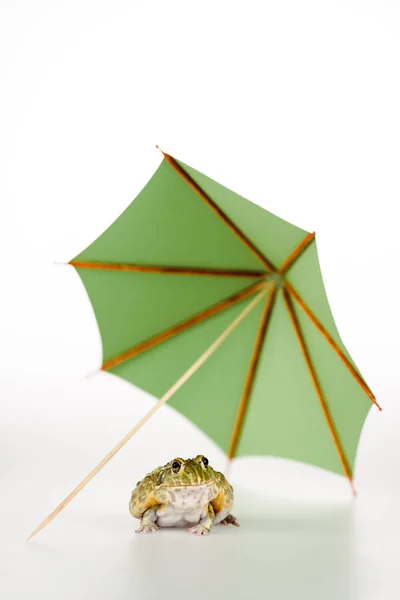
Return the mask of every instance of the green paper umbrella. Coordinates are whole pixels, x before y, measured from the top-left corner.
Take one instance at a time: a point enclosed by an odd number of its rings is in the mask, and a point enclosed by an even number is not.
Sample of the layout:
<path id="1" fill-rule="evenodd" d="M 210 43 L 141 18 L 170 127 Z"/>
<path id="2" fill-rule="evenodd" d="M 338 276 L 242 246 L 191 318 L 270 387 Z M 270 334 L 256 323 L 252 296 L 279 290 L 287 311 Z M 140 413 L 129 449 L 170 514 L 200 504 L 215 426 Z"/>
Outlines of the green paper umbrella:
<path id="1" fill-rule="evenodd" d="M 360 432 L 374 396 L 366 385 L 340 338 L 328 304 L 318 260 L 315 236 L 275 216 L 172 157 L 165 155 L 161 165 L 143 190 L 119 218 L 93 243 L 71 262 L 79 273 L 94 309 L 103 343 L 103 369 L 140 387 L 156 397 L 161 397 L 251 299 L 260 281 L 274 281 L 265 301 L 257 306 L 230 338 L 168 402 L 215 441 L 229 456 L 266 455 L 290 458 L 351 476 Z"/>
<path id="2" fill-rule="evenodd" d="M 327 300 L 318 258 L 315 236 L 281 219 L 165 153 L 161 164 L 140 194 L 106 231 L 70 263 L 78 272 L 92 304 L 100 332 L 103 349 L 103 370 L 125 379 L 161 400 L 157 407 L 166 401 L 201 429 L 232 459 L 239 456 L 264 455 L 288 458 L 317 466 L 347 476 L 351 483 L 359 435 L 372 402 L 377 402 L 341 340 Z M 143 419 L 68 498 L 73 497 L 147 419 Z M 175 383 L 186 372 L 187 376 L 174 388 Z"/>

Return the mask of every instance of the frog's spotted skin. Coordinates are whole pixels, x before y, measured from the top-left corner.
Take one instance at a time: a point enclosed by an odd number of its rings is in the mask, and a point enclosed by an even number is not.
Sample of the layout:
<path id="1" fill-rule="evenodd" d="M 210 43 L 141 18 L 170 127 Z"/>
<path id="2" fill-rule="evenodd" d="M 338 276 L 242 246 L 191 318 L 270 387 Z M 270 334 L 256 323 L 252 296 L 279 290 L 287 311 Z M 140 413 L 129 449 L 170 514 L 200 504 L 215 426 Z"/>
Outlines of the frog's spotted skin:
<path id="1" fill-rule="evenodd" d="M 214 471 L 204 456 L 199 455 L 193 459 L 176 458 L 165 465 L 156 469 L 139 482 L 132 493 L 129 505 L 130 512 L 135 518 L 140 519 L 140 528 L 136 531 L 145 533 L 155 531 L 161 527 L 182 526 L 189 526 L 189 531 L 198 535 L 206 535 L 211 529 L 213 525 L 217 523 L 239 525 L 235 518 L 230 513 L 233 503 L 233 489 L 222 473 Z"/>

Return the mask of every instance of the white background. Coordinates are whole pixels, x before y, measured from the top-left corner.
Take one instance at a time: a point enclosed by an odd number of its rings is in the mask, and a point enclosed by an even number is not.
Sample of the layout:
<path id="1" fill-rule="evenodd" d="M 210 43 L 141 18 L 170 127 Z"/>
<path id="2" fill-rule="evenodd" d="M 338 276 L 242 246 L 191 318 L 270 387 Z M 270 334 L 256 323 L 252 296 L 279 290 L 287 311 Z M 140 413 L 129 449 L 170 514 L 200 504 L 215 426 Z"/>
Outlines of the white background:
<path id="1" fill-rule="evenodd" d="M 395 0 L 220 2 L 2 1 L 0 12 L 1 125 L 0 234 L 1 285 L 0 300 L 0 597 L 5 600 L 174 598 L 268 598 L 394 600 L 400 597 L 398 568 L 400 523 L 399 282 L 400 37 L 400 6 Z M 162 160 L 155 144 L 238 192 L 305 229 L 315 231 L 328 294 L 343 339 L 385 411 L 370 410 L 361 438 L 355 476 L 358 498 L 353 501 L 344 478 L 285 461 L 255 458 L 237 461 L 230 476 L 237 493 L 236 512 L 242 528 L 218 528 L 204 540 L 180 531 L 164 531 L 152 536 L 137 536 L 126 506 L 137 479 L 175 455 L 205 454 L 217 468 L 225 468 L 222 453 L 186 420 L 165 406 L 49 527 L 27 545 L 26 536 L 154 403 L 140 390 L 106 374 L 84 377 L 101 363 L 100 339 L 90 305 L 75 271 L 52 263 L 67 261 L 89 244 L 129 204 Z"/>

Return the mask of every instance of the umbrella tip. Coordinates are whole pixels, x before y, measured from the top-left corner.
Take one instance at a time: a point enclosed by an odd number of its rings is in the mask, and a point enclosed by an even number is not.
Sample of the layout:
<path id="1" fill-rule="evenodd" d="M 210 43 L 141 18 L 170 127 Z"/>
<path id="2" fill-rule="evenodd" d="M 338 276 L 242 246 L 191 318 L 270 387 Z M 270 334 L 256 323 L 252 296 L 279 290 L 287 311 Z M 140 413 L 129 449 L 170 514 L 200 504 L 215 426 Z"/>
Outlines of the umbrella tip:
<path id="1" fill-rule="evenodd" d="M 372 402 L 375 404 L 379 411 L 382 411 L 382 407 L 380 405 L 377 401 L 373 393 L 368 390 L 369 393 L 368 394 Z"/>
<path id="2" fill-rule="evenodd" d="M 165 157 L 165 154 L 161 148 L 157 145 L 155 146 Z"/>

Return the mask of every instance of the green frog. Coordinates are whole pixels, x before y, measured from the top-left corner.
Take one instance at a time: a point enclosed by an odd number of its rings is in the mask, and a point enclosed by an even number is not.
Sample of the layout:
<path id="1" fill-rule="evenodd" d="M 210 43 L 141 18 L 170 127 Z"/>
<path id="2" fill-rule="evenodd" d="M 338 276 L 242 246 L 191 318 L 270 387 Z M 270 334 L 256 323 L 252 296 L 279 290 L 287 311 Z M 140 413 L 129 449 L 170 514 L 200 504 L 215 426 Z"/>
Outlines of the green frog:
<path id="1" fill-rule="evenodd" d="M 192 459 L 175 458 L 163 466 L 156 469 L 139 482 L 132 493 L 129 505 L 131 515 L 141 521 L 137 533 L 145 533 L 157 531 L 161 527 L 182 527 L 189 526 L 188 531 L 197 535 L 207 535 L 215 524 L 240 526 L 237 520 L 230 512 L 233 504 L 233 489 L 222 473 L 214 471 L 207 458 L 200 454 Z"/>

